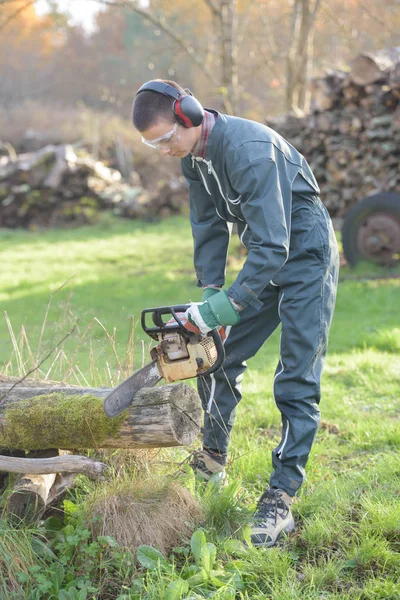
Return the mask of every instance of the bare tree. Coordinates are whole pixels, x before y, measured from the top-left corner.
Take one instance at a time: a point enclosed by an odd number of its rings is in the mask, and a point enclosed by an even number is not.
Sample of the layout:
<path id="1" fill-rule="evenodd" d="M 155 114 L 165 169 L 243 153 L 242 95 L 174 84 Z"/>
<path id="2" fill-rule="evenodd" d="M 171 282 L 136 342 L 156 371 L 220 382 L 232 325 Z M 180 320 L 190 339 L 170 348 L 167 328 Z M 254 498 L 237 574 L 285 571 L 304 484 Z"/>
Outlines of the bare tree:
<path id="1" fill-rule="evenodd" d="M 214 17 L 214 26 L 216 31 L 216 35 L 220 42 L 221 85 L 220 88 L 224 98 L 224 103 L 228 113 L 236 113 L 238 90 L 237 55 L 237 0 L 205 0 L 205 2 L 210 8 Z"/>
<path id="2" fill-rule="evenodd" d="M 211 10 L 216 37 L 220 42 L 220 50 L 219 54 L 220 72 L 216 74 L 214 70 L 210 68 L 206 53 L 202 54 L 195 50 L 192 43 L 181 33 L 169 23 L 166 14 L 153 9 L 151 4 L 147 8 L 138 0 L 96 0 L 97 2 L 111 6 L 119 6 L 128 7 L 136 13 L 153 24 L 167 35 L 182 49 L 186 52 L 212 84 L 217 92 L 221 94 L 224 108 L 229 113 L 234 113 L 236 109 L 238 90 L 237 63 L 237 46 L 236 42 L 237 28 L 237 0 L 203 0 Z"/>
<path id="3" fill-rule="evenodd" d="M 290 36 L 290 44 L 287 55 L 286 82 L 286 111 L 308 110 L 309 105 L 309 100 L 307 92 L 307 84 L 312 68 L 313 29 L 321 0 L 291 0 L 292 8 L 292 14 Z"/>

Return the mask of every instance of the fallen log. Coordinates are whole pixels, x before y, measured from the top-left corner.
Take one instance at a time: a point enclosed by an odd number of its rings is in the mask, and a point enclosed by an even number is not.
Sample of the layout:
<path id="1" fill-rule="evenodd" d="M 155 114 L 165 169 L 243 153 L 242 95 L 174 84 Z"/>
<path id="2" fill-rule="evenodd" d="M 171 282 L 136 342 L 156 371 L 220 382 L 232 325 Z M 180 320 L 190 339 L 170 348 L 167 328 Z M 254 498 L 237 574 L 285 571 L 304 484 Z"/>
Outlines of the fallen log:
<path id="1" fill-rule="evenodd" d="M 93 448 L 144 448 L 189 445 L 194 441 L 200 432 L 202 413 L 200 398 L 194 389 L 183 383 L 153 388 L 145 388 L 137 394 L 131 406 L 120 415 L 111 419 L 105 416 L 102 406 L 103 399 L 110 390 L 104 388 L 96 389 L 83 389 L 70 387 L 58 388 L 49 387 L 39 388 L 31 388 L 0 386 L 0 447 L 9 450 L 17 449 L 36 450 L 51 448 L 60 448 L 70 450 Z"/>
<path id="2" fill-rule="evenodd" d="M 64 473 L 81 473 L 89 477 L 96 478 L 101 476 L 108 467 L 103 463 L 84 456 L 72 455 L 59 456 L 44 458 L 23 458 L 6 456 L 0 455 L 0 471 L 15 473 L 29 473 L 34 475 L 41 474 L 45 475 L 49 474 Z"/>

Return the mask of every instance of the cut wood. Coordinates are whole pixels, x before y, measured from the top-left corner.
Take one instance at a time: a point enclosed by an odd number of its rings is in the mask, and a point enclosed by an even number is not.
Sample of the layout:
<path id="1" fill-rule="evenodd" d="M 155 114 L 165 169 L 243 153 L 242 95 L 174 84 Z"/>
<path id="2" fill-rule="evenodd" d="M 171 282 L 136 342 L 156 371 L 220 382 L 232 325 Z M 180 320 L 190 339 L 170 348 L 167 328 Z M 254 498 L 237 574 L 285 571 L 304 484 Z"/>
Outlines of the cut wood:
<path id="1" fill-rule="evenodd" d="M 390 73 L 389 78 L 389 83 L 392 88 L 400 88 L 400 61 L 399 61 Z"/>
<path id="2" fill-rule="evenodd" d="M 104 388 L 96 389 L 84 389 L 71 387 L 55 388 L 51 387 L 35 388 L 16 387 L 10 391 L 10 386 L 0 386 L 0 433 L 0 448 L 11 450 L 15 449 L 32 450 L 50 448 L 78 449 L 83 448 L 143 448 L 177 446 L 191 444 L 200 432 L 202 413 L 200 398 L 194 389 L 183 383 L 168 385 L 155 388 L 145 388 L 137 394 L 131 406 L 123 413 L 112 419 L 105 416 L 102 405 L 104 397 L 110 390 Z"/>
<path id="3" fill-rule="evenodd" d="M 320 111 L 331 110 L 337 102 L 337 97 L 341 89 L 343 81 L 346 77 L 345 73 L 338 71 L 333 71 L 328 73 L 325 77 L 318 78 L 314 78 L 311 83 L 312 106 L 313 110 Z"/>
<path id="4" fill-rule="evenodd" d="M 392 49 L 386 49 L 378 51 L 374 53 L 366 53 L 358 56 L 351 62 L 351 78 L 356 84 L 364 86 L 380 81 L 388 76 L 400 60 L 400 46 Z"/>
<path id="5" fill-rule="evenodd" d="M 58 473 L 49 471 L 49 467 L 55 465 L 58 459 L 63 459 L 67 458 L 65 451 L 60 451 L 56 449 L 50 449 L 48 450 L 31 452 L 28 458 L 23 459 L 7 457 L 8 465 L 14 460 L 18 462 L 19 468 L 33 468 L 35 472 L 28 471 L 18 478 L 7 501 L 7 508 L 8 514 L 16 516 L 21 519 L 32 521 L 40 517 L 48 506 L 63 494 L 67 488 L 71 486 L 76 475 L 75 473 Z M 43 472 L 39 469 L 45 465 Z M 58 455 L 63 453 L 63 457 Z M 86 457 L 76 457 L 83 459 Z M 101 466 L 106 468 L 106 464 Z"/>
<path id="6" fill-rule="evenodd" d="M 13 491 L 8 500 L 7 507 L 8 513 L 18 517 L 21 519 L 30 520 L 41 515 L 49 502 L 50 498 L 50 492 L 56 478 L 56 473 L 49 474 L 25 474 L 19 478 L 17 482 L 14 486 Z"/>

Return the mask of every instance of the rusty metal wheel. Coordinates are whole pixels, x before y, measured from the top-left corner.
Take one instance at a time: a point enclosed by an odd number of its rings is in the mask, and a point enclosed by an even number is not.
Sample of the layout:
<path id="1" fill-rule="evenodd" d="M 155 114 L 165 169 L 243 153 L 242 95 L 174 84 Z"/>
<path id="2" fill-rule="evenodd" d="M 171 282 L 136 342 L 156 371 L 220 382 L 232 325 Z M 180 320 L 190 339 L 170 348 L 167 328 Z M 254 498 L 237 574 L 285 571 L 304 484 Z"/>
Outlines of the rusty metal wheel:
<path id="1" fill-rule="evenodd" d="M 385 192 L 365 198 L 353 207 L 345 216 L 342 231 L 342 241 L 344 253 L 349 264 L 354 265 L 360 260 L 368 260 L 382 265 L 391 266 L 400 263 L 400 194 Z"/>

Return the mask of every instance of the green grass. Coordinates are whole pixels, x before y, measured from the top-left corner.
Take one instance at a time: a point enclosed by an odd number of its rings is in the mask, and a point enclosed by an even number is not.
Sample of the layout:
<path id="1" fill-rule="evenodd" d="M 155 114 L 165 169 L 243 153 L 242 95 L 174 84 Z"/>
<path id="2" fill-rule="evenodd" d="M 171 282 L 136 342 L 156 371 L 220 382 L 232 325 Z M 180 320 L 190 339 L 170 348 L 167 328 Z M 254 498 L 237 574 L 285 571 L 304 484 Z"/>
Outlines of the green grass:
<path id="1" fill-rule="evenodd" d="M 239 569 L 244 586 L 235 597 L 245 599 L 299 600 L 336 599 L 347 600 L 400 599 L 400 457 L 400 385 L 400 279 L 386 270 L 364 265 L 357 270 L 343 268 L 323 381 L 322 422 L 307 469 L 308 478 L 294 506 L 298 532 L 278 548 L 266 550 L 249 549 L 237 556 L 224 546 L 228 536 L 240 536 L 249 511 L 267 483 L 271 467 L 271 451 L 280 440 L 280 418 L 272 397 L 273 374 L 278 358 L 278 331 L 249 363 L 244 384 L 244 399 L 239 408 L 233 435 L 229 473 L 234 485 L 220 497 L 198 491 L 206 512 L 205 535 L 217 545 L 217 559 L 224 569 Z M 7 315 L 16 339 L 13 345 L 6 319 L 0 318 L 1 337 L 0 362 L 10 375 L 22 374 L 43 358 L 78 321 L 78 327 L 63 345 L 64 355 L 56 358 L 59 347 L 39 369 L 54 380 L 66 375 L 71 382 L 108 383 L 120 363 L 130 364 L 125 357 L 132 314 L 136 323 L 142 308 L 200 299 L 192 266 L 192 241 L 187 221 L 182 216 L 155 224 L 115 220 L 106 216 L 98 226 L 70 230 L 37 232 L 1 231 L 0 310 Z M 125 571 L 118 581 L 126 587 L 127 600 L 164 598 L 165 582 L 175 578 L 179 560 L 168 575 L 151 572 L 146 580 L 147 595 L 135 595 Z M 140 367 L 147 358 L 148 341 L 137 324 L 134 334 L 134 368 Z M 234 279 L 242 261 L 237 243 L 233 240 L 227 281 Z M 77 504 L 86 500 L 92 486 L 81 485 L 73 494 Z M 9 545 L 0 545 L 0 567 L 16 537 L 10 525 Z M 186 449 L 166 450 L 163 455 L 175 461 L 186 457 Z M 21 560 L 33 560 L 28 541 L 18 551 Z M 47 317 L 40 346 L 39 341 L 46 313 Z M 88 598 L 112 598 L 89 593 Z"/>

